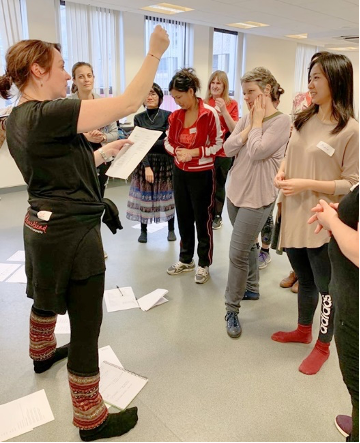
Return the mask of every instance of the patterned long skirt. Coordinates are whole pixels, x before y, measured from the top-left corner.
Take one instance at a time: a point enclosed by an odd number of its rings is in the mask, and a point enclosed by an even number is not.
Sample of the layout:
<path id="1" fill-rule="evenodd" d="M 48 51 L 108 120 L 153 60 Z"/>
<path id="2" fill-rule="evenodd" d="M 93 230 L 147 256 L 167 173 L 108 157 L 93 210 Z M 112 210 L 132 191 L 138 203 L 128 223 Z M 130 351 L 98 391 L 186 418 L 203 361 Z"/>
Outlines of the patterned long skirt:
<path id="1" fill-rule="evenodd" d="M 132 175 L 127 208 L 126 218 L 145 224 L 164 222 L 168 221 L 174 217 L 175 211 L 175 205 L 173 191 L 173 182 L 172 178 L 173 172 L 173 158 L 166 154 L 148 154 L 148 159 L 152 170 L 154 174 L 154 183 L 147 182 L 145 178 L 145 166 L 141 163 L 137 166 Z"/>

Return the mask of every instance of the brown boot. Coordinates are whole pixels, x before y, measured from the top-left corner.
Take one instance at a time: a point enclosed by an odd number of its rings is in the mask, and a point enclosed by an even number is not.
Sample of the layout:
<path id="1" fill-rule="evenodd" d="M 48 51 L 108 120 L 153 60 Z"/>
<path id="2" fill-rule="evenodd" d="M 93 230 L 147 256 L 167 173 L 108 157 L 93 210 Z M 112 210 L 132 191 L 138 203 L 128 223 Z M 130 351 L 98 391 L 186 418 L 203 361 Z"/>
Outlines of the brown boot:
<path id="1" fill-rule="evenodd" d="M 285 288 L 291 288 L 297 281 L 297 277 L 294 271 L 291 271 L 288 277 L 284 278 L 280 283 L 280 287 Z"/>
<path id="2" fill-rule="evenodd" d="M 298 279 L 291 288 L 291 290 L 292 292 L 297 294 L 298 293 L 299 285 Z"/>

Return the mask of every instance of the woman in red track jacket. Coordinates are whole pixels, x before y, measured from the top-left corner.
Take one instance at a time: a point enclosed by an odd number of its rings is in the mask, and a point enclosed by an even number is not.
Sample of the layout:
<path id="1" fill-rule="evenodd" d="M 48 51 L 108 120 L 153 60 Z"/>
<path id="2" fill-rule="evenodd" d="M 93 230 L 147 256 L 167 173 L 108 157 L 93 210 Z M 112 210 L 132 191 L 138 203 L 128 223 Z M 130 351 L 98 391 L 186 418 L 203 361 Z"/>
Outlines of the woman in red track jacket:
<path id="1" fill-rule="evenodd" d="M 222 135 L 220 122 L 216 111 L 197 97 L 196 93 L 200 87 L 200 82 L 192 68 L 181 70 L 175 74 L 169 85 L 169 90 L 176 103 L 181 109 L 173 112 L 169 119 L 169 127 L 165 144 L 165 148 L 174 158 L 175 163 L 173 176 L 175 201 L 179 230 L 181 238 L 179 261 L 167 269 L 168 275 L 176 275 L 180 273 L 195 270 L 195 264 L 193 258 L 195 246 L 195 237 L 194 222 L 196 225 L 198 244 L 197 251 L 199 259 L 195 279 L 196 283 L 202 284 L 209 280 L 209 267 L 212 262 L 213 245 L 212 222 L 212 213 L 214 201 L 214 160 L 217 153 L 222 148 Z"/>

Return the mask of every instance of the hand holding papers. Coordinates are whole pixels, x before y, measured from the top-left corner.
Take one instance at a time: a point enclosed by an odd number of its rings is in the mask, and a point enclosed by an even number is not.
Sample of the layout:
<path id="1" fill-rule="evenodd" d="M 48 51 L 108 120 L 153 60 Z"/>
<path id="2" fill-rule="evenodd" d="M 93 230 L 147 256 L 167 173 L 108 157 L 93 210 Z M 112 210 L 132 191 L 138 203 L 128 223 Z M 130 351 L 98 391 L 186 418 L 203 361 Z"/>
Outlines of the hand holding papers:
<path id="1" fill-rule="evenodd" d="M 118 178 L 127 179 L 136 167 L 138 165 L 161 135 L 163 131 L 158 131 L 150 130 L 136 126 L 128 139 L 134 143 L 131 145 L 126 145 L 120 150 L 112 164 L 106 173 L 107 176 Z"/>

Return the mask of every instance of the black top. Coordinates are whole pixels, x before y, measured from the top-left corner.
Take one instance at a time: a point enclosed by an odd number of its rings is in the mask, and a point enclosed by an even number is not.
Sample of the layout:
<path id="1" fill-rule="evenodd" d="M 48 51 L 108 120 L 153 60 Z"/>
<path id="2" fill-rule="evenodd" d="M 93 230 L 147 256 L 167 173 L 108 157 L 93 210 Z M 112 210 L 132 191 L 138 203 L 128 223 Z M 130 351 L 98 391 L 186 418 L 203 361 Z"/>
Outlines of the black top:
<path id="1" fill-rule="evenodd" d="M 100 218 L 105 208 L 101 198 L 93 151 L 83 134 L 77 134 L 77 125 L 81 101 L 65 99 L 50 101 L 30 101 L 14 108 L 7 122 L 7 138 L 9 150 L 27 183 L 30 207 L 26 215 L 24 224 L 25 264 L 27 279 L 27 295 L 34 299 L 34 304 L 39 309 L 61 313 L 66 312 L 66 292 L 70 279 L 81 280 L 105 271 L 104 257 L 100 233 Z M 38 211 L 47 211 L 48 220 Z"/>
<path id="2" fill-rule="evenodd" d="M 14 108 L 8 119 L 7 126 L 7 138 L 9 150 L 21 172 L 28 187 L 30 205 L 35 200 L 48 198 L 61 200 L 65 199 L 80 202 L 101 202 L 93 151 L 83 134 L 77 134 L 77 124 L 81 101 L 66 99 L 65 100 L 43 101 L 30 101 Z"/>
<path id="3" fill-rule="evenodd" d="M 166 135 L 166 131 L 168 128 L 168 119 L 171 112 L 158 108 L 154 109 L 148 109 L 145 111 L 134 116 L 134 126 L 138 126 L 147 129 L 162 131 L 163 133 L 150 150 L 147 154 L 164 154 L 168 155 L 164 147 L 164 139 Z M 150 165 L 146 155 L 142 161 L 145 167 Z"/>
<path id="4" fill-rule="evenodd" d="M 332 295 L 339 320 L 348 322 L 353 320 L 358 323 L 359 301 L 359 268 L 348 259 L 344 255 L 341 251 L 335 238 L 332 237 L 329 244 L 329 254 L 332 272 L 330 286 L 330 294 Z M 345 196 L 341 201 L 338 208 L 338 216 L 341 221 L 353 229 L 357 231 L 359 219 L 359 185 L 354 190 Z"/>

